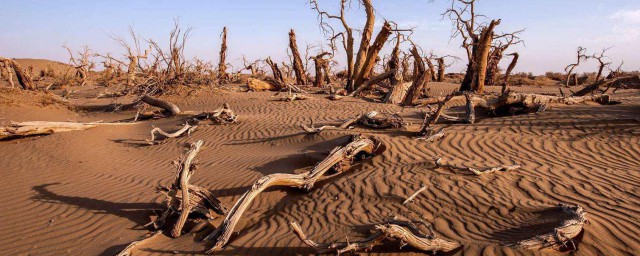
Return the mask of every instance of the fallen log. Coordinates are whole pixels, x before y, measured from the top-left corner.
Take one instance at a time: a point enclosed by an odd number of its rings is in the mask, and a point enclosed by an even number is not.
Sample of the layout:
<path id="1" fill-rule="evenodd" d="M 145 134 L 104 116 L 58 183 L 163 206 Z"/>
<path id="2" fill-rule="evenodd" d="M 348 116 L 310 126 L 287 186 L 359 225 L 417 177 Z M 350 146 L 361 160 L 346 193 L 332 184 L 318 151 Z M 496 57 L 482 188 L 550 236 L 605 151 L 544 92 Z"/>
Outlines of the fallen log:
<path id="1" fill-rule="evenodd" d="M 152 234 L 144 237 L 138 240 L 132 242 L 126 247 L 115 256 L 131 256 L 132 254 L 132 250 L 136 247 L 141 245 L 161 235 L 163 231 L 157 231 Z"/>
<path id="2" fill-rule="evenodd" d="M 277 90 L 277 87 L 275 86 L 271 83 L 257 79 L 252 78 L 248 78 L 247 81 L 247 86 L 249 90 L 256 91 L 270 91 Z"/>
<path id="3" fill-rule="evenodd" d="M 453 95 L 447 95 L 442 101 L 438 102 L 438 107 L 434 113 L 430 114 L 425 114 L 421 127 L 418 133 L 417 139 L 421 139 L 423 138 L 426 140 L 433 135 L 435 135 L 432 126 L 437 122 L 445 108 L 447 102 L 453 98 Z"/>
<path id="4" fill-rule="evenodd" d="M 349 170 L 352 162 L 379 154 L 385 150 L 385 146 L 380 142 L 374 139 L 370 139 L 360 135 L 354 135 L 348 145 L 335 147 L 328 156 L 322 161 L 317 164 L 311 171 L 300 174 L 274 173 L 263 177 L 257 180 L 247 192 L 237 201 L 220 226 L 217 227 L 215 231 L 208 235 L 204 240 L 215 241 L 214 246 L 206 253 L 212 253 L 226 245 L 230 238 L 234 229 L 244 212 L 249 206 L 255 197 L 269 187 L 280 186 L 299 188 L 307 191 L 311 190 L 317 181 L 323 180 L 333 177 Z"/>
<path id="5" fill-rule="evenodd" d="M 143 102 L 149 105 L 163 109 L 167 112 L 171 114 L 172 116 L 180 114 L 181 112 L 177 105 L 174 104 L 168 101 L 152 97 L 148 95 L 144 95 L 139 99 Z"/>
<path id="6" fill-rule="evenodd" d="M 557 207 L 572 217 L 562 222 L 559 227 L 555 228 L 554 231 L 514 243 L 508 246 L 518 248 L 529 249 L 552 248 L 559 250 L 562 249 L 568 249 L 567 243 L 571 243 L 573 247 L 572 250 L 577 250 L 577 247 L 572 240 L 582 232 L 584 224 L 588 221 L 586 217 L 586 212 L 580 205 L 559 204 Z"/>
<path id="7" fill-rule="evenodd" d="M 631 85 L 637 87 L 635 88 L 640 88 L 640 76 L 636 75 L 635 76 L 623 77 L 612 79 L 599 81 L 591 85 L 587 86 L 580 90 L 572 94 L 572 96 L 583 96 L 593 92 L 593 91 L 597 90 L 601 87 L 607 87 L 607 90 L 612 87 L 616 88 L 624 85 Z"/>
<path id="8" fill-rule="evenodd" d="M 194 125 L 193 126 L 191 125 L 187 122 L 182 128 L 172 133 L 168 133 L 157 127 L 151 130 L 151 139 L 146 141 L 152 143 L 156 143 L 156 133 L 161 135 L 165 137 L 166 138 L 174 138 L 179 137 L 186 133 L 188 135 L 189 135 L 198 127 Z"/>
<path id="9" fill-rule="evenodd" d="M 306 244 L 315 249 L 318 254 L 327 253 L 335 253 L 339 255 L 346 252 L 367 251 L 371 250 L 374 246 L 389 238 L 400 240 L 400 248 L 407 245 L 419 250 L 427 252 L 450 252 L 460 247 L 459 243 L 437 238 L 435 234 L 427 235 L 422 232 L 415 223 L 426 224 L 423 222 L 418 222 L 406 220 L 406 218 L 395 217 L 387 218 L 384 222 L 374 225 L 375 232 L 371 235 L 363 240 L 359 241 L 353 241 L 319 244 L 308 238 L 299 225 L 295 222 L 290 222 L 293 232 Z"/>
<path id="10" fill-rule="evenodd" d="M 438 158 L 435 162 L 436 167 L 440 168 L 441 167 L 453 170 L 466 171 L 473 173 L 476 175 L 480 175 L 485 174 L 501 171 L 502 172 L 506 172 L 516 170 L 521 168 L 523 166 L 517 165 L 502 165 L 494 167 L 490 167 L 482 169 L 478 169 L 469 167 L 460 166 L 456 166 L 449 164 L 443 164 L 442 162 L 442 158 Z"/>
<path id="11" fill-rule="evenodd" d="M 177 170 L 176 178 L 170 187 L 159 187 L 159 190 L 165 194 L 166 198 L 165 202 L 167 207 L 158 219 L 151 223 L 157 229 L 164 227 L 165 222 L 169 217 L 175 213 L 179 213 L 179 217 L 171 230 L 171 237 L 178 237 L 182 234 L 182 230 L 191 213 L 197 213 L 207 219 L 212 219 L 211 212 L 214 212 L 220 215 L 226 214 L 228 210 L 221 203 L 211 192 L 203 188 L 189 184 L 189 179 L 193 174 L 195 167 L 194 159 L 203 144 L 202 139 L 191 145 L 186 157 L 182 157 L 179 161 L 175 163 Z"/>
<path id="12" fill-rule="evenodd" d="M 29 121 L 27 122 L 12 122 L 10 126 L 0 127 L 0 140 L 4 140 L 39 135 L 47 135 L 59 132 L 77 131 L 89 129 L 101 125 L 132 125 L 138 123 L 111 123 L 91 122 L 87 123 L 67 122 L 30 121 Z"/>

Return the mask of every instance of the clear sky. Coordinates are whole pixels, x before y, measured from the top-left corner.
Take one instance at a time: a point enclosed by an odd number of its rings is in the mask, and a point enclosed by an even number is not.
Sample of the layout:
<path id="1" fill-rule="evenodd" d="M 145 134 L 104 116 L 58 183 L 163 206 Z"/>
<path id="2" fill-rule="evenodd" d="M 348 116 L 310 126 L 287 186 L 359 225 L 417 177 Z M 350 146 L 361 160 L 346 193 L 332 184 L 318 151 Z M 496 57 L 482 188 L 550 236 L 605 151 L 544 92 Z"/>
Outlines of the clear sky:
<path id="1" fill-rule="evenodd" d="M 221 0 L 213 1 L 112 0 L 108 1 L 88 0 L 0 0 L 0 56 L 19 58 L 44 58 L 67 62 L 67 52 L 61 46 L 65 43 L 75 49 L 87 44 L 92 50 L 102 53 L 121 54 L 122 50 L 110 39 L 109 34 L 125 35 L 130 24 L 143 37 L 166 43 L 174 18 L 179 18 L 182 25 L 193 27 L 192 35 L 187 44 L 186 54 L 188 58 L 196 57 L 217 63 L 220 40 L 219 36 L 223 26 L 228 26 L 229 60 L 234 64 L 244 54 L 249 60 L 271 56 L 276 60 L 286 60 L 287 33 L 290 28 L 296 29 L 299 46 L 322 43 L 324 38 L 319 28 L 316 13 L 311 10 L 307 0 Z M 502 18 L 502 23 L 497 29 L 498 33 L 526 28 L 522 36 L 526 44 L 510 50 L 517 51 L 522 55 L 516 71 L 540 73 L 547 71 L 560 71 L 575 59 L 575 48 L 580 45 L 586 47 L 590 53 L 614 46 L 608 53 L 615 65 L 624 59 L 624 70 L 640 70 L 640 0 L 478 0 L 477 12 L 492 18 Z M 443 20 L 441 15 L 450 4 L 450 0 L 374 0 L 379 27 L 383 18 L 394 21 L 402 26 L 416 26 L 413 40 L 426 50 L 432 50 L 434 54 L 464 56 L 458 39 L 450 40 L 451 24 L 448 19 Z M 354 3 L 348 17 L 353 28 L 361 28 L 364 23 L 363 10 Z M 335 10 L 339 5 L 339 0 L 318 0 L 322 9 Z M 448 71 L 461 72 L 464 68 L 464 62 L 459 62 Z M 581 71 L 592 71 L 595 67 L 591 64 L 582 66 Z M 338 56 L 337 61 L 345 62 Z"/>

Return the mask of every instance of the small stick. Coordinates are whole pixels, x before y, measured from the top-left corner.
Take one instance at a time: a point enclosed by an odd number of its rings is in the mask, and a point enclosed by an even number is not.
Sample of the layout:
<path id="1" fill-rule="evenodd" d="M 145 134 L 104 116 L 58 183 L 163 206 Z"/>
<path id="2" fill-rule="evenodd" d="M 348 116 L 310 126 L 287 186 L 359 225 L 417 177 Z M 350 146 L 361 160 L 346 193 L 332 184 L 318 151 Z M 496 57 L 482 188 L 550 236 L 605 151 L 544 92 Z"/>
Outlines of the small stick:
<path id="1" fill-rule="evenodd" d="M 128 256 L 132 255 L 131 252 L 135 247 L 141 245 L 146 242 L 162 234 L 162 231 L 156 231 L 156 232 L 152 234 L 152 235 L 132 242 L 125 248 L 116 255 L 117 256 Z"/>
<path id="2" fill-rule="evenodd" d="M 408 203 L 413 201 L 417 195 L 423 191 L 427 188 L 426 185 L 424 185 L 414 193 L 403 202 L 403 206 L 404 205 Z"/>

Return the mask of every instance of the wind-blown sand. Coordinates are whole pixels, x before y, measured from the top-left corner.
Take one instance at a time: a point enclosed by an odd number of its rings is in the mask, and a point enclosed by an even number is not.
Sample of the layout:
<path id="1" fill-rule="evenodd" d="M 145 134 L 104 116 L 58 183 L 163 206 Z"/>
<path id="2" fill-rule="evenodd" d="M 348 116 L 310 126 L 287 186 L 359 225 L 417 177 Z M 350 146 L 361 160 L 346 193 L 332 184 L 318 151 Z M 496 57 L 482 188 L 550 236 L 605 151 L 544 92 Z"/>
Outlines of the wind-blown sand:
<path id="1" fill-rule="evenodd" d="M 113 255 L 131 242 L 149 233 L 142 225 L 149 222 L 150 210 L 162 208 L 163 195 L 155 192 L 155 186 L 169 184 L 174 176 L 173 162 L 184 152 L 185 144 L 202 139 L 205 145 L 197 157 L 199 166 L 191 180 L 193 184 L 210 189 L 228 208 L 261 176 L 278 172 L 290 173 L 311 167 L 334 147 L 342 144 L 350 134 L 365 133 L 383 141 L 388 148 L 382 155 L 363 162 L 347 173 L 319 184 L 309 194 L 291 188 L 267 190 L 257 198 L 242 218 L 231 241 L 220 255 L 281 255 L 314 253 L 291 232 L 288 221 L 297 221 L 310 238 L 319 242 L 352 241 L 366 236 L 367 226 L 394 214 L 425 219 L 441 237 L 460 242 L 464 247 L 452 255 L 522 255 L 556 253 L 552 251 L 514 250 L 503 245 L 550 231 L 567 216 L 547 209 L 561 202 L 582 205 L 588 213 L 583 235 L 579 239 L 577 255 L 638 255 L 640 249 L 640 92 L 622 90 L 613 96 L 624 104 L 603 106 L 592 104 L 553 107 L 545 112 L 511 117 L 480 119 L 474 125 L 438 123 L 437 127 L 450 126 L 444 139 L 433 143 L 414 141 L 408 131 L 384 131 L 358 128 L 346 131 L 327 130 L 317 135 L 303 134 L 299 126 L 313 118 L 317 124 L 330 123 L 369 111 L 398 112 L 414 125 L 408 129 L 415 132 L 420 121 L 420 110 L 349 98 L 331 102 L 320 95 L 313 95 L 310 100 L 289 103 L 274 101 L 273 93 L 199 92 L 187 97 L 165 97 L 186 110 L 212 110 L 228 102 L 239 116 L 240 124 L 224 126 L 200 126 L 191 136 L 172 139 L 161 145 L 138 147 L 130 143 L 148 138 L 152 126 L 175 129 L 181 124 L 177 118 L 162 119 L 129 126 L 103 126 L 87 130 L 0 142 L 0 163 L 3 173 L 0 189 L 0 255 Z M 59 104 L 41 106 L 18 100 L 0 104 L 0 120 L 5 125 L 12 121 L 50 120 L 63 121 L 113 121 L 132 117 L 134 112 L 104 113 L 77 113 Z M 177 239 L 162 237 L 140 247 L 134 255 L 202 254 L 205 246 L 190 234 Z M 439 157 L 450 164 L 482 167 L 517 163 L 524 167 L 520 170 L 476 176 L 435 167 L 433 161 Z M 373 254 L 420 253 L 407 247 L 400 249 L 394 241 L 373 248 Z M 455 90 L 455 85 L 431 83 L 431 93 L 436 95 Z M 558 88 L 514 87 L 516 91 L 556 93 Z M 428 187 L 411 203 L 403 206 L 402 201 L 423 185 Z M 109 103 L 110 99 L 96 100 L 71 99 L 75 103 Z M 2 91 L 4 98 L 18 91 Z"/>

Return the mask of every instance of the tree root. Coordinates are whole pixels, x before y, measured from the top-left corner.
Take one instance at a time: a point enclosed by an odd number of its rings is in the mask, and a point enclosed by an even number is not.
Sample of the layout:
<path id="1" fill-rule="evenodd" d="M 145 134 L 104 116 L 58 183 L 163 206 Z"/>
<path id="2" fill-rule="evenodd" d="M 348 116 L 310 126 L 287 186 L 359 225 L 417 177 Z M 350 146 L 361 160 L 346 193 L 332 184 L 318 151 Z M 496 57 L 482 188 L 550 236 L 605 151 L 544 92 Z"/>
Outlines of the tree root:
<path id="1" fill-rule="evenodd" d="M 571 218 L 562 222 L 559 227 L 555 228 L 554 231 L 528 239 L 520 241 L 514 244 L 508 245 L 512 247 L 528 249 L 548 248 L 550 247 L 556 249 L 569 248 L 566 243 L 571 243 L 573 250 L 578 250 L 572 239 L 579 235 L 582 232 L 584 224 L 588 221 L 586 217 L 586 211 L 579 205 L 560 204 L 557 207 L 561 208 L 566 213 L 571 215 Z"/>
<path id="2" fill-rule="evenodd" d="M 380 142 L 373 139 L 366 138 L 360 135 L 355 135 L 347 145 L 334 148 L 328 156 L 322 161 L 317 164 L 311 171 L 300 174 L 294 174 L 276 173 L 265 176 L 257 180 L 250 189 L 238 200 L 224 220 L 221 225 L 217 227 L 215 231 L 208 235 L 204 240 L 216 241 L 215 245 L 206 253 L 212 253 L 226 245 L 230 238 L 236 225 L 244 212 L 249 206 L 255 197 L 267 188 L 275 186 L 282 186 L 300 188 L 307 191 L 311 190 L 317 181 L 324 180 L 328 178 L 333 177 L 349 170 L 352 162 L 376 155 L 384 151 L 386 147 Z"/>
<path id="3" fill-rule="evenodd" d="M 299 225 L 295 222 L 290 222 L 293 231 L 304 243 L 313 248 L 320 254 L 333 252 L 339 255 L 346 252 L 367 251 L 371 250 L 374 246 L 389 238 L 400 240 L 400 248 L 409 245 L 414 248 L 427 252 L 450 252 L 460 247 L 459 243 L 437 238 L 435 234 L 429 235 L 424 234 L 415 223 L 425 224 L 427 223 L 411 221 L 396 216 L 388 218 L 382 223 L 378 224 L 374 227 L 375 232 L 367 238 L 361 241 L 349 242 L 341 242 L 321 244 L 315 242 L 306 236 Z"/>
<path id="4" fill-rule="evenodd" d="M 506 172 L 516 170 L 521 168 L 521 166 L 519 165 L 503 165 L 495 167 L 491 167 L 483 169 L 477 169 L 469 167 L 464 167 L 456 166 L 448 164 L 443 164 L 441 160 L 442 160 L 442 158 L 438 158 L 435 162 L 436 167 L 441 167 L 453 170 L 466 171 L 474 173 L 474 174 L 479 175 L 491 173 L 499 171 L 504 172 Z"/>
<path id="5" fill-rule="evenodd" d="M 130 256 L 132 255 L 131 251 L 137 246 L 139 246 L 161 235 L 163 231 L 157 231 L 152 234 L 135 241 L 131 242 L 128 246 L 118 253 L 116 256 Z"/>
<path id="6" fill-rule="evenodd" d="M 151 139 L 146 141 L 152 144 L 157 143 L 155 134 L 157 133 L 165 137 L 166 138 L 174 138 L 179 137 L 186 133 L 188 135 L 190 135 L 197 127 L 198 126 L 188 124 L 188 121 L 182 128 L 172 133 L 168 133 L 157 127 L 151 130 Z"/>
<path id="7" fill-rule="evenodd" d="M 191 147 L 186 156 L 174 163 L 177 169 L 177 174 L 173 184 L 169 187 L 161 187 L 158 189 L 166 195 L 166 209 L 157 220 L 151 223 L 157 229 L 164 227 L 166 219 L 175 213 L 180 213 L 179 218 L 172 228 L 171 233 L 171 237 L 180 237 L 183 227 L 191 213 L 197 213 L 207 219 L 212 219 L 211 211 L 221 215 L 226 214 L 227 210 L 215 196 L 209 191 L 203 188 L 189 184 L 189 180 L 192 175 L 196 165 L 193 160 L 199 151 L 203 143 L 201 139 L 195 143 L 191 144 Z"/>

